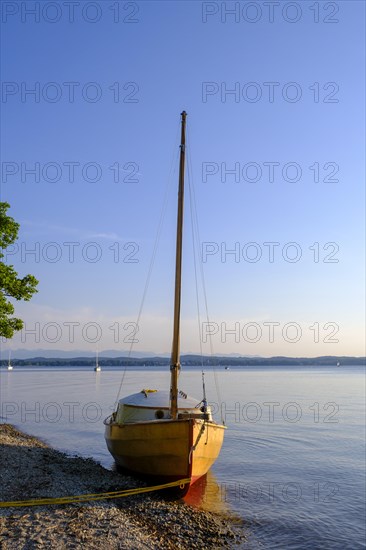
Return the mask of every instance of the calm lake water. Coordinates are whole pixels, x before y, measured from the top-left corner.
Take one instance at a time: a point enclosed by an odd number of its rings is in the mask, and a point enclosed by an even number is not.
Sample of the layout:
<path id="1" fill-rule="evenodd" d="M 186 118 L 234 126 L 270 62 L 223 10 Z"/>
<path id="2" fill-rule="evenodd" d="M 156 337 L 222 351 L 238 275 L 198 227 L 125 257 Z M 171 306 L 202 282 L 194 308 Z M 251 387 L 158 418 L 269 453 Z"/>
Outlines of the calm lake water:
<path id="1" fill-rule="evenodd" d="M 364 444 L 365 398 L 364 367 L 342 367 L 270 368 L 244 368 L 217 369 L 222 404 L 221 411 L 228 427 L 220 457 L 207 477 L 188 498 L 192 505 L 234 513 L 244 520 L 249 540 L 241 546 L 246 549 L 365 549 L 365 448 Z M 8 421 L 24 431 L 42 438 L 56 448 L 70 453 L 93 457 L 107 467 L 112 469 L 113 461 L 106 448 L 102 421 L 112 411 L 123 369 L 105 368 L 98 374 L 91 368 L 16 368 L 12 371 L 1 370 L 1 422 Z M 139 391 L 143 388 L 169 389 L 169 371 L 163 367 L 127 370 L 121 396 Z M 200 369 L 191 368 L 183 371 L 179 387 L 188 394 L 202 399 Z M 207 398 L 217 413 L 215 419 L 220 420 L 220 409 L 212 373 L 207 370 L 206 379 Z"/>

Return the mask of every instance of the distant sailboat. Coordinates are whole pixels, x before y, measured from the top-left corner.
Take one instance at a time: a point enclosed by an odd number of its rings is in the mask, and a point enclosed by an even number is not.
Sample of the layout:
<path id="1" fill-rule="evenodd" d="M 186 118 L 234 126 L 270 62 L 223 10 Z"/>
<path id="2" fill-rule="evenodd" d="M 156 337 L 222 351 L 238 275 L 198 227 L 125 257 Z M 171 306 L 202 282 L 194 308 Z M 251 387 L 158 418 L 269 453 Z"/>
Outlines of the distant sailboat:
<path id="1" fill-rule="evenodd" d="M 11 353 L 9 350 L 8 363 L 7 369 L 8 371 L 13 370 L 13 366 L 12 366 L 10 358 Z"/>
<path id="2" fill-rule="evenodd" d="M 337 362 L 336 366 L 339 367 L 340 367 L 340 362 Z"/>
<path id="3" fill-rule="evenodd" d="M 101 368 L 98 361 L 98 349 L 96 352 L 96 363 L 94 369 L 95 372 L 97 372 L 101 371 Z"/>
<path id="4" fill-rule="evenodd" d="M 185 134 L 186 112 L 181 115 L 181 135 L 176 250 L 175 292 L 174 307 L 173 340 L 170 367 L 170 391 L 162 391 L 146 389 L 119 400 L 117 410 L 105 420 L 105 437 L 108 448 L 118 465 L 137 473 L 152 476 L 159 480 L 172 481 L 188 479 L 181 489 L 182 493 L 188 491 L 190 485 L 206 474 L 219 455 L 223 441 L 226 427 L 213 421 L 211 409 L 207 402 L 203 384 L 203 398 L 195 399 L 178 389 L 178 377 L 181 369 L 180 358 L 180 316 L 181 294 L 182 242 L 185 156 Z"/>

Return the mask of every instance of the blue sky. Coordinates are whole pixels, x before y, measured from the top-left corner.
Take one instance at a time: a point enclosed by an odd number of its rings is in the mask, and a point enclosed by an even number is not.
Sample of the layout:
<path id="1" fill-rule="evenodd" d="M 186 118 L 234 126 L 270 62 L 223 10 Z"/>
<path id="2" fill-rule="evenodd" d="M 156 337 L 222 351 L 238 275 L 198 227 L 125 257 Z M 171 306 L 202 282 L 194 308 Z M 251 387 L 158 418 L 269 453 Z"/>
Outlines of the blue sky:
<path id="1" fill-rule="evenodd" d="M 166 353 L 171 346 L 179 113 L 185 108 L 188 113 L 189 146 L 203 251 L 212 250 L 204 265 L 214 350 L 218 353 L 301 356 L 364 354 L 364 96 L 364 2 L 279 2 L 270 20 L 267 3 L 231 2 L 104 2 L 74 4 L 74 22 L 65 4 L 30 2 L 2 2 L 2 198 L 11 204 L 10 214 L 21 224 L 18 245 L 7 258 L 21 274 L 34 273 L 40 281 L 38 294 L 29 303 L 17 304 L 17 312 L 25 319 L 27 330 L 3 345 L 3 349 L 34 348 L 95 351 L 97 335 L 99 349 L 128 349 L 129 322 L 136 321 L 165 191 L 168 185 L 168 205 L 160 243 L 135 349 Z M 182 351 L 199 351 L 188 204 L 185 232 L 182 327 Z M 269 261 L 269 244 L 276 242 L 273 261 Z M 272 342 L 268 323 L 276 323 Z M 239 257 L 224 253 L 236 247 Z M 255 252 L 261 255 L 257 262 L 249 261 Z M 26 171 L 34 167 L 40 173 L 35 176 Z M 240 12 L 224 14 L 237 5 Z M 39 9 L 39 22 L 30 12 Z M 70 322 L 74 324 L 74 337 L 70 337 Z M 238 173 L 225 175 L 225 168 Z M 235 335 L 224 332 L 235 327 Z"/>

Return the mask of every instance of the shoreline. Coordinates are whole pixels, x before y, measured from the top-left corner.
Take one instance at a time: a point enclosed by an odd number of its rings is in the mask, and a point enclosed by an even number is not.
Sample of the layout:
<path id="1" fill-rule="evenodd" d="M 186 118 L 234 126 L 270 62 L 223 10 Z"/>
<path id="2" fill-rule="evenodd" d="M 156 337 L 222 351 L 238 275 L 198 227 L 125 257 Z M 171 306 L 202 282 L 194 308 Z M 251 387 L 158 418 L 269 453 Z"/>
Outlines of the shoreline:
<path id="1" fill-rule="evenodd" d="M 244 538 L 242 529 L 234 519 L 217 513 L 196 509 L 180 501 L 168 501 L 156 492 L 116 499 L 80 503 L 4 508 L 0 508 L 0 538 L 2 549 L 9 550 L 56 547 L 60 549 L 75 548 L 86 545 L 90 549 L 106 550 L 113 549 L 151 549 L 162 547 L 169 549 L 203 548 L 212 549 L 235 547 Z M 122 490 L 143 486 L 142 482 L 132 477 L 108 470 L 92 459 L 68 455 L 52 448 L 38 438 L 25 434 L 9 424 L 0 424 L 0 465 L 1 501 L 49 498 Z"/>

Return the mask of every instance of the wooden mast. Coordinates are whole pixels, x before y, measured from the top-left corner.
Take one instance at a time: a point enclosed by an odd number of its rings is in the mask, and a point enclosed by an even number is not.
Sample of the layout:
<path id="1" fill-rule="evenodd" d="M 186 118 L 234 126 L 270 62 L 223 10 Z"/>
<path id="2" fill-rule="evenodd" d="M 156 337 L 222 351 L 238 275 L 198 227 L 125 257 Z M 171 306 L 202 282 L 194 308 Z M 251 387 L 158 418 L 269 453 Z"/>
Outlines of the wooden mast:
<path id="1" fill-rule="evenodd" d="M 175 281 L 174 318 L 173 338 L 171 360 L 170 366 L 171 376 L 170 401 L 170 414 L 172 419 L 176 419 L 178 410 L 178 377 L 180 369 L 180 318 L 181 296 L 181 279 L 182 257 L 183 216 L 184 190 L 185 154 L 185 141 L 186 111 L 181 112 L 181 133 L 180 154 L 179 177 L 178 203 L 177 222 L 176 258 Z"/>

